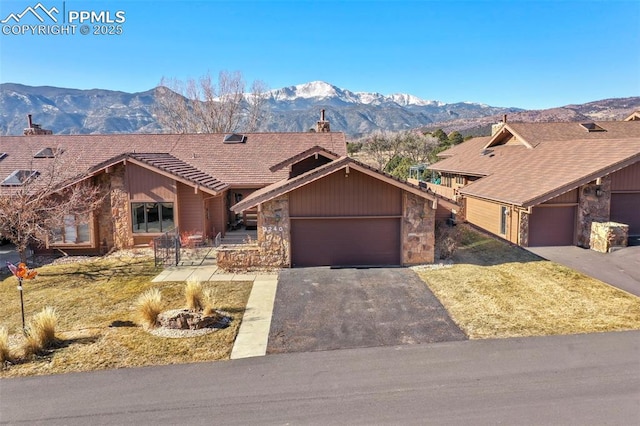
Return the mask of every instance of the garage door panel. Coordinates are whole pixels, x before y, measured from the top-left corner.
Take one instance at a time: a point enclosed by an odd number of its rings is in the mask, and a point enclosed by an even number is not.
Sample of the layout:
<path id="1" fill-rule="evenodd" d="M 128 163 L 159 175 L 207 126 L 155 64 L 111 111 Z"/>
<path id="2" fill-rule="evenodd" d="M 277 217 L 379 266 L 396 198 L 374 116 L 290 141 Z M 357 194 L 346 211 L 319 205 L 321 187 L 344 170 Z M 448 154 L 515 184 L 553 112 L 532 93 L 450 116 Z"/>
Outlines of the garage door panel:
<path id="1" fill-rule="evenodd" d="M 538 246 L 565 246 L 574 244 L 574 238 L 576 218 L 576 207 L 573 206 L 565 207 L 540 207 L 534 208 L 529 220 L 529 246 L 533 247 Z"/>
<path id="2" fill-rule="evenodd" d="M 617 222 L 629 225 L 629 235 L 640 235 L 640 194 L 636 193 L 613 193 L 611 200 L 611 207 L 610 214 L 611 220 Z"/>
<path id="3" fill-rule="evenodd" d="M 293 266 L 336 266 L 359 265 L 400 265 L 400 219 L 393 218 L 357 219 L 291 219 L 291 232 L 292 262 Z"/>

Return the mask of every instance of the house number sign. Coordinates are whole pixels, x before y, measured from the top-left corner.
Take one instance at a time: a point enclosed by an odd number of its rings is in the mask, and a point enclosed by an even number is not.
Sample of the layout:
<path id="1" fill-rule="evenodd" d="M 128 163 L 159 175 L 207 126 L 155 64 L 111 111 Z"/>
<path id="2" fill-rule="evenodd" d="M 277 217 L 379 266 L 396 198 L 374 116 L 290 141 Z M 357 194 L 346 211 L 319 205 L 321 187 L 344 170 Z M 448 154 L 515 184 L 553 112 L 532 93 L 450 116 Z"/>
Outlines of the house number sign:
<path id="1" fill-rule="evenodd" d="M 281 232 L 283 231 L 283 227 L 281 226 L 275 226 L 269 225 L 271 226 L 262 226 L 263 233 L 264 232 L 266 233 L 271 232 Z"/>

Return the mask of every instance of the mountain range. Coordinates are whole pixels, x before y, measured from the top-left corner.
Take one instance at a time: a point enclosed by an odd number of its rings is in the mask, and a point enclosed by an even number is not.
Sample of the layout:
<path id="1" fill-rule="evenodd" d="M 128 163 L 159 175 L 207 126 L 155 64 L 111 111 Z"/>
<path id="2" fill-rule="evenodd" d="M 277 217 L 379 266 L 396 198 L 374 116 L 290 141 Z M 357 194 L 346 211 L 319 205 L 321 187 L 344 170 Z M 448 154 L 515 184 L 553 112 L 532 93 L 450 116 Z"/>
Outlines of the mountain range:
<path id="1" fill-rule="evenodd" d="M 394 131 L 418 128 L 429 129 L 460 130 L 470 134 L 487 132 L 488 127 L 507 113 L 512 120 L 529 121 L 573 121 L 589 119 L 607 120 L 623 118 L 624 114 L 640 108 L 640 97 L 604 100 L 581 105 L 572 105 L 540 111 L 528 111 L 520 108 L 491 106 L 473 102 L 445 103 L 435 100 L 425 100 L 409 94 L 384 95 L 370 92 L 354 92 L 320 81 L 272 90 L 267 93 L 267 117 L 260 131 L 306 131 L 314 127 L 321 109 L 325 109 L 332 131 L 342 131 L 352 138 L 381 129 Z M 35 87 L 12 83 L 0 84 L 0 135 L 21 135 L 26 125 L 26 114 L 32 114 L 35 122 L 57 134 L 157 133 L 163 131 L 153 114 L 157 89 L 134 93 L 98 89 L 84 90 L 44 86 Z"/>

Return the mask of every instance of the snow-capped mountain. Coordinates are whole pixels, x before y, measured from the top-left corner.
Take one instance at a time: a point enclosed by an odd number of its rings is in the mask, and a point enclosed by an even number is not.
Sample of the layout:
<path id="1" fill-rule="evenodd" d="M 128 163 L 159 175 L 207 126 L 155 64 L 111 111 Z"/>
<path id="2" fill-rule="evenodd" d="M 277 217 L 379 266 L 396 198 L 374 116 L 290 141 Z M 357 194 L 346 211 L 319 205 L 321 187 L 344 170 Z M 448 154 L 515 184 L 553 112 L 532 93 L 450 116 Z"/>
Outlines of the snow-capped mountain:
<path id="1" fill-rule="evenodd" d="M 375 92 L 353 92 L 330 84 L 323 81 L 315 81 L 307 83 L 269 91 L 270 98 L 277 101 L 295 101 L 301 99 L 309 99 L 322 100 L 327 99 L 338 100 L 344 103 L 372 105 L 380 105 L 388 103 L 395 103 L 401 106 L 408 106 L 410 105 L 423 106 L 431 105 L 440 106 L 446 105 L 440 101 L 424 100 L 413 95 L 399 93 L 397 94 L 385 95 Z"/>
<path id="2" fill-rule="evenodd" d="M 409 94 L 398 94 L 384 95 L 373 92 L 355 92 L 320 81 L 306 83 L 269 91 L 267 101 L 267 117 L 262 124 L 262 131 L 307 131 L 315 126 L 321 109 L 325 109 L 332 131 L 344 132 L 351 137 L 363 135 L 379 129 L 395 131 L 423 127 L 437 122 L 495 116 L 520 110 L 516 108 L 504 108 L 469 102 L 447 104 L 433 100 L 425 100 Z M 154 115 L 156 89 L 138 93 L 127 93 L 100 89 L 84 90 L 50 87 L 34 87 L 10 83 L 0 84 L 0 134 L 20 135 L 25 127 L 27 114 L 33 114 L 33 120 L 56 134 L 117 133 L 146 133 L 162 131 Z M 245 100 L 251 101 L 250 94 Z"/>

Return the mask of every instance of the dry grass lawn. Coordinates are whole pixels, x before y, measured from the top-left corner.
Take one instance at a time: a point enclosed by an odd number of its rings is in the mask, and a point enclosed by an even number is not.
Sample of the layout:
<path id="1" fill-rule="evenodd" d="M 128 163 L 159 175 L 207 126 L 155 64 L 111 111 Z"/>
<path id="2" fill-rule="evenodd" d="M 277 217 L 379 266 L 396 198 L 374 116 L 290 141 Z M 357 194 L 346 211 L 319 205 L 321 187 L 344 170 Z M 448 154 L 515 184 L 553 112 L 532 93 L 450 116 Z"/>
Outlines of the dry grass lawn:
<path id="1" fill-rule="evenodd" d="M 28 319 L 46 306 L 54 307 L 59 317 L 55 335 L 62 340 L 56 349 L 42 356 L 28 358 L 0 370 L 0 377 L 38 375 L 102 369 L 228 359 L 241 321 L 252 284 L 248 282 L 226 282 L 204 283 L 204 288 L 211 290 L 215 308 L 228 312 L 233 319 L 229 327 L 198 337 L 175 339 L 152 336 L 137 324 L 135 305 L 139 296 L 148 289 L 156 287 L 162 292 L 162 299 L 165 309 L 184 308 L 184 282 L 151 283 L 151 279 L 160 271 L 154 270 L 152 259 L 123 259 L 104 258 L 85 262 L 41 267 L 37 280 L 26 282 L 24 286 L 25 313 Z M 18 353 L 22 340 L 19 294 L 15 277 L 0 277 L 0 325 L 8 328 L 13 351 Z"/>
<path id="2" fill-rule="evenodd" d="M 567 334 L 640 329 L 640 298 L 632 295 L 558 264 L 543 260 L 519 247 L 514 247 L 468 228 L 462 227 L 462 243 L 454 258 L 454 267 L 417 272 L 447 309 L 455 322 L 472 338 L 496 338 L 524 336 Z"/>

